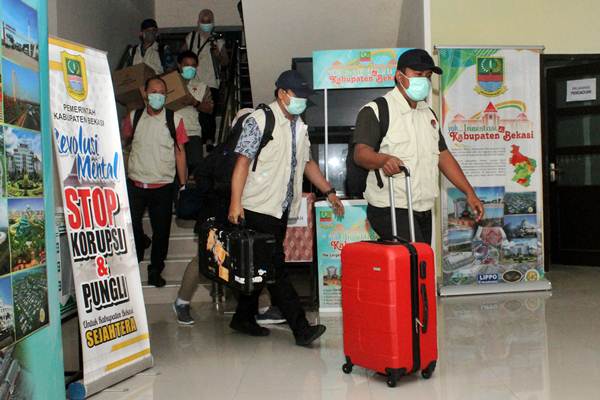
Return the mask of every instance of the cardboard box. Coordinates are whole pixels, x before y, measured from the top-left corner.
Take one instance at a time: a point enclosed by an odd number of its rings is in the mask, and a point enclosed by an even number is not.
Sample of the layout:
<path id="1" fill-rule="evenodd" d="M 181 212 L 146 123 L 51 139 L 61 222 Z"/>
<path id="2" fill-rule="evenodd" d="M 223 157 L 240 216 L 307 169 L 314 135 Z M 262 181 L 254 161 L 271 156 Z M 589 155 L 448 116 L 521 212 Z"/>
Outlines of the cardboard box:
<path id="1" fill-rule="evenodd" d="M 190 94 L 185 81 L 177 70 L 163 75 L 160 77 L 167 83 L 167 97 L 165 107 L 174 111 L 176 111 L 194 102 L 194 97 Z"/>
<path id="2" fill-rule="evenodd" d="M 147 79 L 156 75 L 153 69 L 142 63 L 113 72 L 113 84 L 115 93 L 115 97 L 118 102 L 126 106 L 130 110 L 144 107 L 144 101 L 140 91 L 143 87 Z"/>

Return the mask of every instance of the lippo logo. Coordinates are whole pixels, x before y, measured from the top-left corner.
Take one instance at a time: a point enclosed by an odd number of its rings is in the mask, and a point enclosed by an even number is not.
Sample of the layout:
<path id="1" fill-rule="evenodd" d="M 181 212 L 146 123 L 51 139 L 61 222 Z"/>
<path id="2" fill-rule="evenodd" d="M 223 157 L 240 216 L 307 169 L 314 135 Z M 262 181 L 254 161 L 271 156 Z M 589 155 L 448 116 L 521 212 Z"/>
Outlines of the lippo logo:
<path id="1" fill-rule="evenodd" d="M 499 275 L 496 273 L 490 273 L 486 274 L 478 274 L 477 279 L 478 283 L 482 284 L 491 283 L 497 283 L 499 279 Z"/>

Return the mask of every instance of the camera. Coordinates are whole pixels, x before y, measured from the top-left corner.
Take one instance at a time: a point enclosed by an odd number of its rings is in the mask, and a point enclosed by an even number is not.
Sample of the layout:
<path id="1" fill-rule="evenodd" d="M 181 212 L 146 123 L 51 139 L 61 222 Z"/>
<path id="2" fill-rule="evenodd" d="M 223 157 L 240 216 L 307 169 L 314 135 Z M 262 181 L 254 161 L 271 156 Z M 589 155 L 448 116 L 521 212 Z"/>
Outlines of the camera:
<path id="1" fill-rule="evenodd" d="M 223 34 L 216 32 L 213 31 L 210 36 L 208 40 L 212 43 L 213 43 L 224 37 Z"/>

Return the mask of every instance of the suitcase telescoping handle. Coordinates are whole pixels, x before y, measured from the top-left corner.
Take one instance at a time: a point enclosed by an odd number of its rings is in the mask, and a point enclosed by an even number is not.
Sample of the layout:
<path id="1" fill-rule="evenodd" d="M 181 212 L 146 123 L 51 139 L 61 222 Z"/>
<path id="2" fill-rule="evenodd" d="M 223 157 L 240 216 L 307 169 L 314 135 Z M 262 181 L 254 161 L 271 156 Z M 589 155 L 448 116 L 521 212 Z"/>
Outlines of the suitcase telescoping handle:
<path id="1" fill-rule="evenodd" d="M 401 166 L 400 169 L 405 176 L 406 189 L 407 197 L 408 213 L 410 236 L 410 241 L 414 243 L 415 241 L 415 233 L 413 211 L 412 201 L 411 180 L 410 172 L 409 168 L 405 166 Z M 389 176 L 388 180 L 390 204 L 392 228 L 392 234 L 395 240 L 398 237 L 395 204 L 395 196 L 393 186 L 393 176 Z"/>

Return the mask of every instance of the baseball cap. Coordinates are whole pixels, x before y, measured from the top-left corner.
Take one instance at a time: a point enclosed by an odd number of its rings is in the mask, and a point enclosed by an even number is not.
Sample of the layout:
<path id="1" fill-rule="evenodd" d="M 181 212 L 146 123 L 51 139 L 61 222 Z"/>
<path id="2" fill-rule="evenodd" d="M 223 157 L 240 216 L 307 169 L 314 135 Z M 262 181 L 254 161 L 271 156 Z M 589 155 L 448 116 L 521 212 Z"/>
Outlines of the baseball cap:
<path id="1" fill-rule="evenodd" d="M 298 71 L 294 70 L 287 70 L 282 73 L 277 80 L 275 84 L 278 89 L 288 89 L 293 91 L 297 97 L 303 98 L 307 98 L 314 93 L 308 83 L 304 78 Z"/>
<path id="2" fill-rule="evenodd" d="M 158 28 L 157 23 L 154 19 L 145 19 L 141 24 L 141 31 L 142 31 L 149 28 Z"/>
<path id="3" fill-rule="evenodd" d="M 398 60 L 397 69 L 405 68 L 407 67 L 417 71 L 421 71 L 430 70 L 437 74 L 442 74 L 443 70 L 439 67 L 435 65 L 434 61 L 430 55 L 425 50 L 421 49 L 412 49 L 405 52 L 400 56 Z"/>

